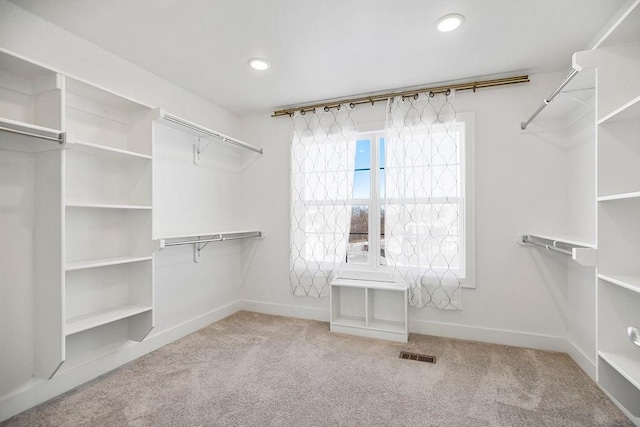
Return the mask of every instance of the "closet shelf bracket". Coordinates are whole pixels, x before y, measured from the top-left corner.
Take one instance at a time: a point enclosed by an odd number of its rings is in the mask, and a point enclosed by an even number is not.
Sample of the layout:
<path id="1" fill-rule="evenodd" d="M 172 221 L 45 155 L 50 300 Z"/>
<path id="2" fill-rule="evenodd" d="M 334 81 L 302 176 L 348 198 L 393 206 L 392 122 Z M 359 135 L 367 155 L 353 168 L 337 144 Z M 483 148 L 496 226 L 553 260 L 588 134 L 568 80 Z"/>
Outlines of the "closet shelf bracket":
<path id="1" fill-rule="evenodd" d="M 208 148 L 211 142 L 212 141 L 208 140 L 204 137 L 198 137 L 197 142 L 194 146 L 194 164 L 196 165 L 200 165 L 201 158 L 201 154 Z M 207 143 L 203 145 L 204 141 L 205 142 Z"/>
<path id="2" fill-rule="evenodd" d="M 200 262 L 201 252 L 210 242 L 220 242 L 243 239 L 256 238 L 262 238 L 263 236 L 262 231 L 248 231 L 246 232 L 238 232 L 216 233 L 203 234 L 195 236 L 169 237 L 159 239 L 160 249 L 164 249 L 166 247 L 186 245 L 193 245 L 193 256 L 196 263 Z M 180 239 L 186 239 L 188 240 L 177 240 Z"/>
<path id="3" fill-rule="evenodd" d="M 518 243 L 523 246 L 527 246 L 531 245 L 543 248 L 549 251 L 557 252 L 562 254 L 571 256 L 572 259 L 582 266 L 595 267 L 597 259 L 597 250 L 589 244 L 577 242 L 572 240 L 537 235 L 525 234 L 518 236 Z"/>

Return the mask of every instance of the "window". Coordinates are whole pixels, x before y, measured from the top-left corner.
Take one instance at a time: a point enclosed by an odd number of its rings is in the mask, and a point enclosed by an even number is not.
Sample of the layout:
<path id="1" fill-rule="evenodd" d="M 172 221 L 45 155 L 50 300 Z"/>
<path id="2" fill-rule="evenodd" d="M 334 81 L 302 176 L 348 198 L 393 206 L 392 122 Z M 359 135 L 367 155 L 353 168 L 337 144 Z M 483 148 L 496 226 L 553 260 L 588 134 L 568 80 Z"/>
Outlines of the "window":
<path id="1" fill-rule="evenodd" d="M 384 270 L 389 262 L 386 255 L 403 252 L 402 244 L 412 244 L 421 248 L 416 254 L 392 257 L 394 265 L 409 267 L 420 265 L 430 265 L 434 272 L 448 270 L 453 271 L 462 279 L 468 279 L 467 264 L 467 239 L 465 167 L 465 122 L 459 121 L 447 129 L 434 126 L 428 135 L 421 136 L 426 141 L 432 141 L 432 147 L 420 147 L 419 151 L 402 153 L 402 160 L 387 157 L 387 151 L 396 147 L 388 147 L 384 132 L 372 132 L 357 135 L 356 141 L 351 213 L 348 245 L 345 259 L 349 269 Z M 385 227 L 393 227 L 394 239 L 385 240 Z M 437 153 L 433 152 L 436 145 L 437 140 Z"/>
<path id="2" fill-rule="evenodd" d="M 396 117 L 387 120 L 386 125 L 368 132 L 358 132 L 348 106 L 320 114 L 295 116 L 292 143 L 290 284 L 295 295 L 324 295 L 333 274 L 353 270 L 358 272 L 356 277 L 372 277 L 367 272 L 398 273 L 409 285 L 414 306 L 430 305 L 446 309 L 460 309 L 460 286 L 473 287 L 473 216 L 470 141 L 473 116 L 469 114 L 450 114 L 441 109 L 450 105 L 444 95 L 434 101 L 426 96 L 414 103 L 395 103 Z M 416 105 L 429 107 L 429 111 L 417 110 Z"/>

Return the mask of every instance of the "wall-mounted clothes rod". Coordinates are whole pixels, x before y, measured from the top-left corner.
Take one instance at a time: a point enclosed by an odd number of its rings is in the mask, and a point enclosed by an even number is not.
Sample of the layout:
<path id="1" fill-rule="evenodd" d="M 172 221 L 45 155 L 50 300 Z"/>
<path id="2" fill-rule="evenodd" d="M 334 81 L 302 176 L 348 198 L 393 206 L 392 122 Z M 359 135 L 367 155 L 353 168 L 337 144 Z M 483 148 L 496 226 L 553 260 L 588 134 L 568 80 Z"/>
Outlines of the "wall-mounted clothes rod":
<path id="1" fill-rule="evenodd" d="M 556 90 L 553 91 L 553 93 L 543 100 L 543 102 L 538 108 L 530 117 L 527 121 L 521 123 L 521 130 L 525 130 L 532 121 L 541 113 L 544 108 L 551 103 L 554 99 L 569 83 L 578 73 L 580 71 L 574 68 L 565 78 Z"/>
<path id="2" fill-rule="evenodd" d="M 180 239 L 180 237 L 174 237 L 159 239 L 160 243 L 160 249 L 173 246 L 189 245 L 193 245 L 194 251 L 194 262 L 199 262 L 200 258 L 201 252 L 210 242 L 220 242 L 243 239 L 256 238 L 262 238 L 263 236 L 261 231 L 244 231 L 242 232 L 235 232 L 221 233 L 205 234 L 198 236 L 191 236 L 186 240 L 166 241 L 169 240 Z"/>
<path id="3" fill-rule="evenodd" d="M 584 266 L 595 266 L 597 253 L 595 246 L 585 243 L 579 243 L 575 241 L 538 235 L 529 235 L 525 234 L 518 237 L 518 243 L 521 245 L 531 245 L 543 248 L 547 250 L 560 253 L 571 256 L 573 260 Z"/>
<path id="4" fill-rule="evenodd" d="M 163 110 L 159 109 L 158 112 L 158 118 L 174 125 L 176 125 L 180 128 L 185 128 L 197 132 L 199 136 L 212 137 L 233 145 L 255 152 L 259 154 L 264 154 L 262 149 L 237 139 L 212 130 L 194 123 L 170 114 Z"/>
<path id="5" fill-rule="evenodd" d="M 64 145 L 66 141 L 66 133 L 38 126 L 32 125 L 27 126 L 27 125 L 15 122 L 11 120 L 1 119 L 0 122 L 0 131 L 12 133 L 56 142 L 60 145 Z"/>

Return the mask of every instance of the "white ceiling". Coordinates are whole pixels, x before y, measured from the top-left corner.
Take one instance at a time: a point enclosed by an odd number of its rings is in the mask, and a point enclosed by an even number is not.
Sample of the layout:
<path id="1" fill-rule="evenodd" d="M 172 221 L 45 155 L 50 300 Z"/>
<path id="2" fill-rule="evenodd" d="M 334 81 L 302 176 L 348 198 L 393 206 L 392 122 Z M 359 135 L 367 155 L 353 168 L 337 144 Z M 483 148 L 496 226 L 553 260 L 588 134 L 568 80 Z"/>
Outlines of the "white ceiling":
<path id="1" fill-rule="evenodd" d="M 111 52 L 239 115 L 267 112 L 283 106 L 446 81 L 520 72 L 530 73 L 565 70 L 570 67 L 572 52 L 583 50 L 624 4 L 624 0 L 237 0 L 56 0 L 11 0 L 17 5 Z M 462 27 L 451 33 L 439 33 L 434 26 L 438 18 L 454 11 L 467 17 Z M 251 57 L 265 57 L 273 64 L 271 69 L 262 73 L 249 68 L 245 62 Z"/>

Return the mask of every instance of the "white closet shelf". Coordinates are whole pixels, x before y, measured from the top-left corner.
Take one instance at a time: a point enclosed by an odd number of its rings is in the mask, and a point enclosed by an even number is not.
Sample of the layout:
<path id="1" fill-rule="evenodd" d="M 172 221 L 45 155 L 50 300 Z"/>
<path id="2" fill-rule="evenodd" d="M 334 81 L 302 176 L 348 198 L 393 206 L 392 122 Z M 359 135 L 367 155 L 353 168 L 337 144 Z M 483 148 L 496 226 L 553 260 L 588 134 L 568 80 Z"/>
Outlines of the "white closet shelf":
<path id="1" fill-rule="evenodd" d="M 587 241 L 587 239 L 582 239 L 578 237 L 573 236 L 561 235 L 549 235 L 543 234 L 529 233 L 528 236 L 531 237 L 546 240 L 555 241 L 569 245 L 574 246 L 579 246 L 587 248 L 595 249 L 596 245 Z"/>
<path id="2" fill-rule="evenodd" d="M 370 329 L 385 332 L 401 333 L 405 333 L 405 326 L 403 322 L 399 322 L 389 321 L 377 319 L 373 319 L 369 321 L 368 329 Z"/>
<path id="3" fill-rule="evenodd" d="M 640 120 L 640 95 L 620 107 L 601 119 L 596 122 L 600 125 L 603 124 L 636 121 Z"/>
<path id="4" fill-rule="evenodd" d="M 344 315 L 332 321 L 332 326 L 355 328 L 359 328 L 367 330 L 396 333 L 401 334 L 405 333 L 405 327 L 403 322 L 399 322 L 380 320 L 381 319 L 370 320 L 367 325 L 365 317 L 349 316 L 344 316 Z"/>
<path id="5" fill-rule="evenodd" d="M 630 192 L 632 193 L 626 193 L 616 194 L 605 196 L 601 196 L 597 198 L 598 202 L 614 201 L 621 200 L 640 200 L 640 192 Z"/>
<path id="6" fill-rule="evenodd" d="M 138 304 L 133 305 L 126 305 L 103 310 L 72 318 L 66 320 L 65 327 L 65 335 L 68 336 L 124 319 L 152 310 L 152 307 Z"/>
<path id="7" fill-rule="evenodd" d="M 259 232 L 256 230 L 240 230 L 238 231 L 222 231 L 212 232 L 193 234 L 183 234 L 155 237 L 152 238 L 155 240 L 166 240 L 188 238 L 207 237 L 211 236 L 226 235 L 241 235 L 255 233 Z"/>
<path id="8" fill-rule="evenodd" d="M 61 149 L 65 144 L 65 134 L 59 130 L 4 118 L 0 118 L 0 134 L 4 134 L 0 140 L 0 149 L 14 151 L 33 153 L 57 150 Z M 14 135 L 14 137 L 5 137 L 4 135 Z"/>
<path id="9" fill-rule="evenodd" d="M 70 262 L 66 263 L 65 268 L 66 271 L 70 271 L 86 269 L 103 267 L 124 264 L 142 262 L 152 260 L 152 256 L 147 256 L 145 257 L 119 257 L 98 259 L 78 261 Z"/>
<path id="10" fill-rule="evenodd" d="M 523 235 L 519 235 L 517 241 L 519 245 L 526 246 L 533 245 L 548 250 L 568 255 L 580 265 L 592 267 L 596 265 L 596 256 L 597 250 L 594 244 L 572 238 L 535 234 L 527 234 Z M 558 246 L 559 243 L 567 247 Z"/>
<path id="11" fill-rule="evenodd" d="M 368 289 L 391 290 L 403 290 L 408 289 L 408 285 L 405 283 L 401 283 L 393 281 L 367 280 L 339 278 L 330 283 L 332 285 L 344 287 L 350 287 Z"/>
<path id="12" fill-rule="evenodd" d="M 157 109 L 155 112 L 157 120 L 170 127 L 188 132 L 199 137 L 212 137 L 219 140 L 256 153 L 262 155 L 264 150 L 253 145 L 237 139 L 218 132 L 171 114 L 161 109 Z"/>
<path id="13" fill-rule="evenodd" d="M 618 353 L 598 351 L 598 355 L 637 388 L 640 389 L 640 350 L 639 348 L 637 357 L 633 357 Z"/>
<path id="14" fill-rule="evenodd" d="M 633 292 L 640 293 L 640 277 L 632 276 L 611 275 L 605 274 L 597 274 L 598 278 L 602 280 L 606 281 L 610 283 L 624 288 Z"/>
<path id="15" fill-rule="evenodd" d="M 86 208 L 109 209 L 113 209 L 136 210 L 151 210 L 153 206 L 147 205 L 137 205 L 115 204 L 111 204 L 89 203 L 66 203 L 66 207 L 71 208 Z"/>
<path id="16" fill-rule="evenodd" d="M 76 151 L 88 154 L 95 154 L 124 159 L 129 158 L 137 158 L 151 160 L 152 156 L 136 152 L 101 145 L 82 141 L 70 141 L 66 148 Z"/>
<path id="17" fill-rule="evenodd" d="M 334 325 L 348 327 L 366 328 L 366 319 L 363 317 L 343 315 L 335 319 L 332 323 Z"/>

